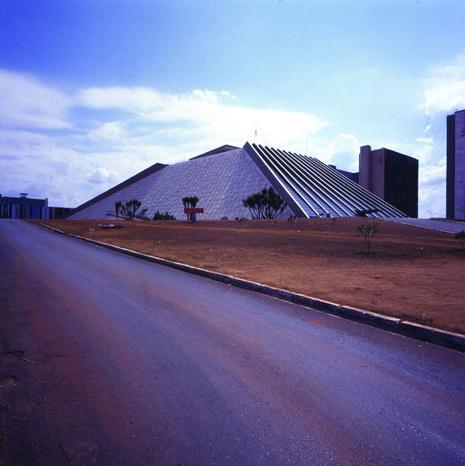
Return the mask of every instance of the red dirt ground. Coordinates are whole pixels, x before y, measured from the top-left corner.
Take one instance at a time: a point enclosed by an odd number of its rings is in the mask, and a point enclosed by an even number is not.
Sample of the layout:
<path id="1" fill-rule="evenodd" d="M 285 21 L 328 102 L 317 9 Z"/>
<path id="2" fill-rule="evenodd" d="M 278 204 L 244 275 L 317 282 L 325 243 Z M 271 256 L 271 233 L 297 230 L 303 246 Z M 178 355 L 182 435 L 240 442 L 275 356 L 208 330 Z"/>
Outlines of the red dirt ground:
<path id="1" fill-rule="evenodd" d="M 351 218 L 347 219 L 320 219 L 288 221 L 203 221 L 195 223 L 160 221 L 156 222 L 122 221 L 123 228 L 116 230 L 103 230 L 99 226 L 103 221 L 49 221 L 50 224 L 65 231 L 161 257 L 259 282 L 335 302 L 353 306 L 454 331 L 465 333 L 465 253 L 459 250 L 459 244 L 452 235 L 390 222 L 377 221 L 378 229 L 373 242 L 374 252 L 369 255 L 362 253 L 362 240 L 356 229 L 358 224 L 367 223 L 367 219 Z"/>

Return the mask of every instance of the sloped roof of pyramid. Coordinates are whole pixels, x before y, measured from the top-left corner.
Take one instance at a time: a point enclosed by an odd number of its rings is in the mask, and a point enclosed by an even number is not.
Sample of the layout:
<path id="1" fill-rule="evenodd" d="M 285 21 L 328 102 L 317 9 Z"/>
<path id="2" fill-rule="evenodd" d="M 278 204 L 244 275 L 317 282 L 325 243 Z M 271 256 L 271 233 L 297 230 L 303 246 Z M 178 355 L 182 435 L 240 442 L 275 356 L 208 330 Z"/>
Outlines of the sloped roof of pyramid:
<path id="1" fill-rule="evenodd" d="M 151 166 L 138 173 L 133 176 L 98 195 L 90 200 L 85 202 L 72 210 L 70 216 L 88 207 L 121 190 L 129 186 L 154 173 L 167 166 L 168 164 L 156 163 Z"/>
<path id="2" fill-rule="evenodd" d="M 392 218 L 407 217 L 404 213 L 340 173 L 334 168 L 323 163 L 317 158 L 247 142 L 243 148 L 260 168 L 276 191 L 284 198 L 297 217 L 318 217 L 323 216 L 340 217 L 355 216 L 362 212 L 366 212 L 368 217 L 379 218 Z"/>
<path id="3" fill-rule="evenodd" d="M 70 215 L 77 213 L 86 208 L 97 203 L 111 195 L 116 193 L 152 174 L 169 165 L 168 164 L 156 163 L 151 166 L 138 173 L 126 180 L 120 183 L 73 209 Z M 194 157 L 188 160 L 192 160 L 237 149 L 238 147 L 226 144 Z"/>
<path id="4" fill-rule="evenodd" d="M 193 160 L 204 157 L 221 153 L 226 152 L 237 149 L 239 149 L 239 147 L 234 146 L 226 144 L 201 154 L 193 157 L 188 160 Z"/>

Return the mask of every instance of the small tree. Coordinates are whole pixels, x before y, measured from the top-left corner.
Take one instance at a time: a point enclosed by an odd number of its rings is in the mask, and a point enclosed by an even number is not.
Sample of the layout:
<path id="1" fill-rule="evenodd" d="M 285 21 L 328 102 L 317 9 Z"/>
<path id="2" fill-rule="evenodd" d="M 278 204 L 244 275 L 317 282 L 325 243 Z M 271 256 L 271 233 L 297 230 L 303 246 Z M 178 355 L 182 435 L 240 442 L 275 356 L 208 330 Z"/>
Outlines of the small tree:
<path id="1" fill-rule="evenodd" d="M 262 203 L 262 198 L 259 193 L 255 193 L 245 198 L 242 202 L 244 207 L 248 208 L 252 219 L 262 218 L 262 212 L 263 208 Z"/>
<path id="2" fill-rule="evenodd" d="M 249 196 L 242 201 L 244 207 L 248 207 L 252 219 L 275 219 L 281 214 L 286 206 L 285 202 L 279 194 L 271 187 L 269 188 L 265 188 L 261 191 L 253 194 Z"/>
<path id="3" fill-rule="evenodd" d="M 190 207 L 195 208 L 198 202 L 199 202 L 199 198 L 196 196 L 191 196 L 193 197 L 188 196 L 183 198 L 182 197 L 182 201 L 185 208 L 186 208 Z"/>
<path id="4" fill-rule="evenodd" d="M 371 223 L 367 224 L 362 224 L 357 227 L 357 231 L 363 236 L 363 242 L 366 253 L 370 253 L 371 245 L 371 244 L 373 237 L 377 231 L 377 224 L 375 223 Z"/>
<path id="5" fill-rule="evenodd" d="M 461 251 L 464 251 L 465 239 L 465 230 L 462 230 L 454 235 L 455 239 L 459 241 L 461 246 Z"/>
<path id="6" fill-rule="evenodd" d="M 125 201 L 123 204 L 121 201 L 121 204 L 119 208 L 119 213 L 125 218 L 129 220 L 131 220 L 134 218 L 135 214 L 140 207 L 141 206 L 141 202 L 140 201 L 136 199 L 132 199 L 132 200 Z"/>

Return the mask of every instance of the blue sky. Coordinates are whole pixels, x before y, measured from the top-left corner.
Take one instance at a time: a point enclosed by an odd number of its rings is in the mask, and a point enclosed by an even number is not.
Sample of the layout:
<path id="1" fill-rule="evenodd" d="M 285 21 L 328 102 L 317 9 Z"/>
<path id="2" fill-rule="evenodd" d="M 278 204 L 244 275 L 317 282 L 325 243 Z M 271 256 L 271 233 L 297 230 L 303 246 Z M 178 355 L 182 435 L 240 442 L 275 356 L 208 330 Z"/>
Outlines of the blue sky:
<path id="1" fill-rule="evenodd" d="M 44 1 L 0 0 L 0 194 L 27 192 L 32 196 L 48 197 L 53 205 L 76 205 L 155 162 L 173 163 L 225 143 L 242 146 L 247 139 L 312 155 L 345 169 L 356 170 L 359 145 L 385 146 L 420 158 L 420 213 L 424 216 L 445 215 L 445 114 L 465 107 L 465 1 L 330 1 L 117 1 Z"/>

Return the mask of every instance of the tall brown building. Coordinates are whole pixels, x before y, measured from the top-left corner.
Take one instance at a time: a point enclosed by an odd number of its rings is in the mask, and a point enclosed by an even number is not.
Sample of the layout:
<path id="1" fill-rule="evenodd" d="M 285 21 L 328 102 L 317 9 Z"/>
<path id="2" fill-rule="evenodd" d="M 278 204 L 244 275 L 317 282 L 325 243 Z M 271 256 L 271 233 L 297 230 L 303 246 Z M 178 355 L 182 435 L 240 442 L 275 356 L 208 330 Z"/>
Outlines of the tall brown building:
<path id="1" fill-rule="evenodd" d="M 406 214 L 410 217 L 418 217 L 418 160 L 412 157 L 384 148 L 373 150 L 367 145 L 360 148 L 359 163 L 359 184 L 371 192 L 380 197 Z"/>

